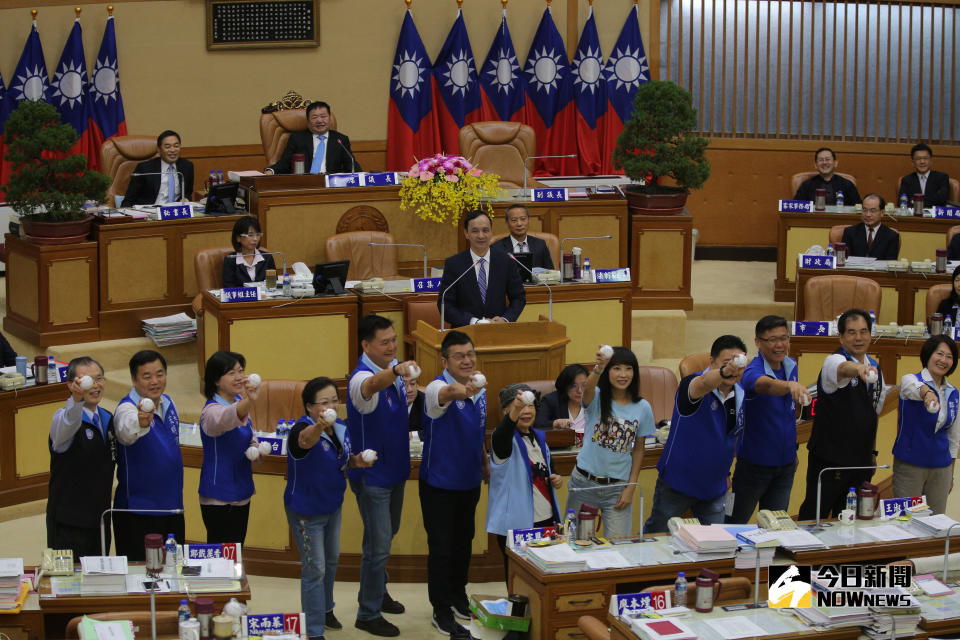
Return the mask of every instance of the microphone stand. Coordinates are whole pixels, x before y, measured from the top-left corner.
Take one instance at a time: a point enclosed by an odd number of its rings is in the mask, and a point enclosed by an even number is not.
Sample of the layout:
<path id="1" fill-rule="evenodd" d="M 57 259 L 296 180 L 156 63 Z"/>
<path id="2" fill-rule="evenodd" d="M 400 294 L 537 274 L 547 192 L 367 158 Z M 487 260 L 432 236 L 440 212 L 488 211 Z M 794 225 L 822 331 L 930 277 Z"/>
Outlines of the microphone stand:
<path id="1" fill-rule="evenodd" d="M 445 288 L 440 297 L 441 325 L 440 330 L 441 332 L 445 330 L 445 297 L 447 292 L 461 279 L 474 268 L 479 262 L 479 260 L 472 263 L 470 267 L 462 272 L 458 277 Z"/>
<path id="2" fill-rule="evenodd" d="M 357 165 L 355 157 L 347 146 L 343 143 L 342 139 L 338 137 L 337 140 L 339 144 L 347 153 L 351 159 L 351 173 L 356 173 L 356 165 Z"/>
<path id="3" fill-rule="evenodd" d="M 104 518 L 107 514 L 114 513 L 146 513 L 169 514 L 180 514 L 184 513 L 184 509 L 142 509 L 120 508 L 109 508 L 102 512 L 100 519 L 100 531 L 101 555 L 107 556 L 104 522 Z"/>
<path id="4" fill-rule="evenodd" d="M 864 466 L 846 466 L 828 467 L 824 468 L 818 473 L 816 509 L 817 513 L 816 524 L 810 528 L 810 532 L 817 532 L 821 531 L 825 528 L 821 523 L 821 498 L 822 474 L 826 471 L 849 470 L 866 470 L 889 469 L 891 465 Z"/>
<path id="5" fill-rule="evenodd" d="M 420 247 L 423 251 L 423 277 L 428 278 L 427 253 L 426 245 L 415 243 L 383 243 L 371 242 L 367 245 L 371 247 L 378 246 L 386 247 L 390 246 L 399 247 Z"/>
<path id="6" fill-rule="evenodd" d="M 548 290 L 549 297 L 548 308 L 548 313 L 549 319 L 552 323 L 553 302 L 552 293 L 552 288 L 546 282 L 540 281 L 540 284 L 544 285 Z M 530 274 L 534 281 L 538 281 L 534 273 L 521 262 L 520 262 L 512 252 L 507 252 L 512 260 Z"/>
<path id="7" fill-rule="evenodd" d="M 527 188 L 527 175 L 528 171 L 527 166 L 527 162 L 532 159 L 559 158 L 576 158 L 578 154 L 568 154 L 564 155 L 552 155 L 528 156 L 523 160 L 524 170 L 524 177 L 523 192 L 521 195 L 513 197 L 529 197 L 529 192 Z"/>

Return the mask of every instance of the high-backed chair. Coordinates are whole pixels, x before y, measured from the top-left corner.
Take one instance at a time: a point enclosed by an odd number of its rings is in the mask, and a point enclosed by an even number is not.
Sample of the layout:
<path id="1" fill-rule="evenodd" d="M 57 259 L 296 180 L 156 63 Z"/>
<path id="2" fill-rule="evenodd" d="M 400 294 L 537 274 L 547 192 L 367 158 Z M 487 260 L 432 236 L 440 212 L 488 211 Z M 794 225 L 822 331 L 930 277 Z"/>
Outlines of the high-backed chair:
<path id="1" fill-rule="evenodd" d="M 689 355 L 682 359 L 678 367 L 681 379 L 698 372 L 705 370 L 709 366 L 710 357 L 710 353 L 698 353 Z"/>
<path id="2" fill-rule="evenodd" d="M 137 629 L 137 637 L 149 637 L 151 628 L 151 615 L 149 611 L 125 611 L 123 612 L 91 613 L 87 617 L 100 621 L 130 620 Z M 157 611 L 157 636 L 176 636 L 178 632 L 178 611 Z M 65 634 L 68 639 L 80 638 L 79 626 L 83 616 L 77 616 L 70 619 L 65 630 Z"/>
<path id="3" fill-rule="evenodd" d="M 836 245 L 838 243 L 843 242 L 843 233 L 848 225 L 834 225 L 830 228 L 829 237 L 829 243 Z"/>
<path id="4" fill-rule="evenodd" d="M 525 172 L 528 186 L 541 184 L 534 181 L 532 174 L 524 162 L 528 157 L 536 155 L 536 142 L 534 130 L 527 125 L 514 122 L 496 121 L 485 121 L 468 124 L 460 130 L 458 140 L 459 152 L 484 171 L 496 173 L 501 177 L 500 186 L 511 188 L 523 187 Z"/>
<path id="5" fill-rule="evenodd" d="M 403 297 L 402 309 L 405 331 L 404 341 L 407 359 L 413 359 L 415 345 L 411 334 L 417 327 L 418 321 L 422 320 L 433 327 L 440 327 L 441 316 L 437 304 L 437 295 L 418 295 Z"/>
<path id="6" fill-rule="evenodd" d="M 395 243 L 394 237 L 388 233 L 364 230 L 332 235 L 327 238 L 325 245 L 327 261 L 349 260 L 348 280 L 364 280 L 375 276 L 380 277 L 395 276 L 398 272 L 397 247 L 371 247 L 368 243 Z"/>
<path id="7" fill-rule="evenodd" d="M 944 283 L 935 285 L 929 288 L 927 292 L 925 305 L 926 317 L 936 312 L 940 303 L 950 295 L 953 287 L 952 283 L 948 284 Z"/>
<path id="8" fill-rule="evenodd" d="M 813 171 L 794 173 L 791 179 L 791 196 L 796 193 L 802 183 L 808 179 L 816 175 L 819 172 Z M 837 172 L 835 175 L 845 178 L 856 186 L 857 182 L 855 177 L 853 175 Z"/>
<path id="9" fill-rule="evenodd" d="M 877 282 L 867 278 L 839 275 L 827 275 L 810 278 L 806 283 L 803 290 L 804 312 L 803 321 L 812 321 L 831 320 L 848 309 L 857 308 L 874 311 L 879 315 L 881 300 L 881 288 Z"/>
<path id="10" fill-rule="evenodd" d="M 949 245 L 955 235 L 960 232 L 960 225 L 954 225 L 949 228 L 946 235 L 947 241 L 945 246 L 949 247 Z"/>
<path id="11" fill-rule="evenodd" d="M 258 396 L 250 413 L 253 425 L 257 429 L 264 431 L 274 431 L 278 420 L 303 415 L 304 409 L 301 395 L 306 381 L 277 379 L 279 380 L 264 380 L 259 390 Z"/>
<path id="12" fill-rule="evenodd" d="M 545 241 L 552 261 L 555 269 L 561 269 L 562 261 L 560 253 L 561 249 L 560 239 L 555 234 L 544 232 L 529 231 L 528 235 L 536 237 Z M 498 242 L 509 234 L 499 234 L 492 237 L 490 243 L 491 245 Z"/>
<path id="13" fill-rule="evenodd" d="M 656 423 L 671 419 L 674 406 L 678 382 L 674 373 L 667 368 L 656 366 L 638 366 L 638 377 L 640 393 L 651 405 Z"/>
<path id="14" fill-rule="evenodd" d="M 102 143 L 100 151 L 101 172 L 113 180 L 105 195 L 109 206 L 116 206 L 116 196 L 124 197 L 132 174 L 139 163 L 159 155 L 156 138 L 151 136 L 115 136 Z"/>
<path id="15" fill-rule="evenodd" d="M 235 251 L 233 247 L 218 247 L 200 250 L 195 256 L 194 260 L 195 276 L 198 288 L 198 293 L 192 301 L 193 310 L 198 316 L 202 311 L 202 292 L 222 287 L 223 265 L 224 258 Z"/>
<path id="16" fill-rule="evenodd" d="M 952 202 L 960 202 L 960 180 L 953 178 L 949 178 L 949 195 L 948 199 Z"/>
<path id="17" fill-rule="evenodd" d="M 259 123 L 262 146 L 267 167 L 274 164 L 281 158 L 291 132 L 308 129 L 305 109 L 287 109 L 261 114 Z M 336 130 L 337 125 L 336 117 L 331 112 L 329 122 L 329 129 Z"/>

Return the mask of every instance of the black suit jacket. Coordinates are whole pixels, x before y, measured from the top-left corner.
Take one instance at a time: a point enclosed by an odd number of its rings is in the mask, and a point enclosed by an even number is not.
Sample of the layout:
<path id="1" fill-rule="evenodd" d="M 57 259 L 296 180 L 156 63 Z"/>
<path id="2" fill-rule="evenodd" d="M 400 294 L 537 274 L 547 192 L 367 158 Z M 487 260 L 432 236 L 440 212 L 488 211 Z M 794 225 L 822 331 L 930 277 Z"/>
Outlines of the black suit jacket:
<path id="1" fill-rule="evenodd" d="M 276 269 L 276 267 L 273 255 L 266 254 L 263 261 L 256 264 L 255 271 L 255 276 L 251 281 L 246 266 L 237 264 L 235 255 L 229 255 L 224 258 L 222 278 L 224 288 L 234 288 L 241 287 L 250 282 L 266 281 L 266 271 L 270 269 Z"/>
<path id="2" fill-rule="evenodd" d="M 0 334 L 0 366 L 6 367 L 15 366 L 17 354 L 3 334 Z"/>
<path id="3" fill-rule="evenodd" d="M 551 257 L 546 242 L 540 238 L 528 234 L 525 241 L 529 250 L 533 255 L 533 267 L 539 267 L 547 269 L 554 269 Z M 513 245 L 512 236 L 509 234 L 493 245 L 509 253 L 513 253 Z"/>
<path id="4" fill-rule="evenodd" d="M 867 240 L 866 227 L 864 222 L 844 228 L 842 241 L 848 246 L 848 256 L 872 257 L 887 260 L 895 260 L 899 257 L 900 237 L 896 231 L 882 224 L 877 229 L 874 240 L 869 252 L 867 250 Z"/>
<path id="5" fill-rule="evenodd" d="M 490 264 L 487 265 L 488 283 L 485 302 L 481 299 L 472 258 L 469 249 L 447 258 L 445 262 L 443 276 L 438 294 L 438 308 L 441 308 L 441 299 L 445 308 L 445 319 L 454 327 L 469 325 L 472 318 L 492 318 L 500 316 L 511 322 L 515 322 L 525 306 L 525 295 L 518 268 L 511 258 L 498 247 L 491 247 L 488 255 Z M 465 271 L 469 271 L 452 286 L 450 285 Z"/>
<path id="6" fill-rule="evenodd" d="M 417 395 L 411 406 L 409 407 L 408 418 L 408 430 L 413 431 L 422 432 L 422 420 L 424 413 L 424 408 L 425 396 L 424 392 L 418 390 Z"/>
<path id="7" fill-rule="evenodd" d="M 960 234 L 956 234 L 951 240 L 949 244 L 947 249 L 948 253 L 948 260 L 952 261 L 956 260 L 960 260 Z"/>
<path id="8" fill-rule="evenodd" d="M 933 206 L 945 206 L 949 197 L 949 177 L 946 173 L 930 170 L 924 192 L 924 205 L 928 207 Z M 918 174 L 914 172 L 902 177 L 896 197 L 897 202 L 900 194 L 906 194 L 911 203 L 913 195 L 921 192 Z"/>
<path id="9" fill-rule="evenodd" d="M 136 205 L 148 205 L 156 202 L 161 186 L 161 159 L 157 157 L 137 164 L 134 174 L 152 174 L 150 175 L 136 175 L 132 176 L 122 203 L 124 207 Z M 194 187 L 194 168 L 192 162 L 180 156 L 176 162 L 177 169 L 183 176 L 183 182 L 182 197 L 191 201 Z"/>
<path id="10" fill-rule="evenodd" d="M 554 391 L 541 397 L 541 404 L 536 414 L 534 427 L 538 428 L 548 430 L 553 428 L 553 422 L 558 419 L 569 419 L 569 413 L 567 400 L 561 398 L 559 391 Z"/>
<path id="11" fill-rule="evenodd" d="M 347 151 L 351 153 L 349 137 L 336 131 L 329 130 L 325 153 L 326 161 L 326 173 L 349 173 L 362 171 L 360 164 L 353 161 Z M 308 130 L 302 130 L 291 133 L 284 151 L 279 161 L 269 167 L 277 174 L 292 174 L 292 156 L 296 153 L 304 153 L 305 161 L 304 172 L 309 172 L 313 161 L 313 134 Z"/>

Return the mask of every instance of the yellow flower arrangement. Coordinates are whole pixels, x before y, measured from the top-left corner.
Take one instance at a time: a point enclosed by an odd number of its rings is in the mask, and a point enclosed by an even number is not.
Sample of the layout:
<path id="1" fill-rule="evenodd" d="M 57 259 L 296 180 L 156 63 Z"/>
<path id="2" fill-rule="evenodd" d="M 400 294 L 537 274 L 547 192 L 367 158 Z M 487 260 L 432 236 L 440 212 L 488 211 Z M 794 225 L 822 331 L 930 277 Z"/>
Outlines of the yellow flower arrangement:
<path id="1" fill-rule="evenodd" d="M 410 168 L 400 187 L 400 210 L 412 209 L 421 219 L 457 224 L 462 213 L 481 207 L 492 213 L 490 199 L 502 196 L 505 192 L 499 185 L 499 175 L 491 173 L 485 173 L 461 156 L 439 154 L 419 161 Z"/>

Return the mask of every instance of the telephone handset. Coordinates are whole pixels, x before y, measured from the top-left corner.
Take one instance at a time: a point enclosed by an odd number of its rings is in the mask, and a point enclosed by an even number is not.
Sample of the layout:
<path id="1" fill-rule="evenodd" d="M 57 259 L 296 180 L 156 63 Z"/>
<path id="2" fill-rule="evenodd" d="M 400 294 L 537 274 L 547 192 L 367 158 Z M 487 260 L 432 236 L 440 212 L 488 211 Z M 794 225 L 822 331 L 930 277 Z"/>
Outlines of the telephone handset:
<path id="1" fill-rule="evenodd" d="M 764 529 L 773 530 L 792 530 L 797 528 L 796 524 L 789 516 L 786 511 L 778 510 L 773 511 L 764 509 L 758 512 L 757 519 L 758 525 Z"/>
<path id="2" fill-rule="evenodd" d="M 9 372 L 0 374 L 0 390 L 8 391 L 24 387 L 26 380 L 23 375 L 15 372 Z"/>
<path id="3" fill-rule="evenodd" d="M 74 562 L 73 551 L 69 549 L 57 550 L 47 548 L 42 552 L 41 567 L 42 571 L 47 575 L 56 576 L 69 575 L 73 575 L 74 571 Z"/>
<path id="4" fill-rule="evenodd" d="M 700 521 L 696 518 L 684 518 L 676 516 L 670 518 L 668 521 L 668 527 L 670 534 L 676 534 L 682 525 L 701 525 Z"/>
<path id="5" fill-rule="evenodd" d="M 367 292 L 379 292 L 383 290 L 385 285 L 383 278 L 375 277 L 370 279 L 362 281 L 357 287 L 362 291 Z"/>

